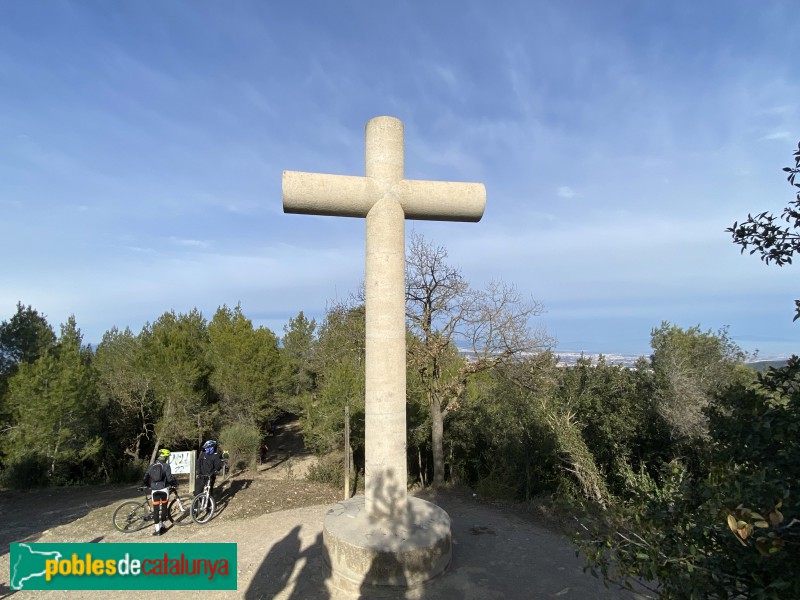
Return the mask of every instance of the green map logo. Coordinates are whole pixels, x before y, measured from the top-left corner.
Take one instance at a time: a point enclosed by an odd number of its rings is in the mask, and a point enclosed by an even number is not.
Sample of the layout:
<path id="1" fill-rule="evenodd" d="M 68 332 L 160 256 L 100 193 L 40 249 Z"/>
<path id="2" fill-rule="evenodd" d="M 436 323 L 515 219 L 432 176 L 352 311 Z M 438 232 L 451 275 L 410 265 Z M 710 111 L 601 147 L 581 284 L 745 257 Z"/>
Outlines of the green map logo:
<path id="1" fill-rule="evenodd" d="M 237 590 L 237 546 L 231 543 L 173 543 L 169 544 L 151 543 L 13 543 L 11 547 L 9 569 L 9 584 L 12 590 Z"/>
<path id="2" fill-rule="evenodd" d="M 62 554 L 57 551 L 39 551 L 32 548 L 33 544 L 20 543 L 18 544 L 12 544 L 11 553 L 9 582 L 11 589 L 15 590 L 30 589 L 37 589 L 34 584 L 25 587 L 25 584 L 29 579 L 40 578 L 44 579 L 46 571 L 45 560 L 61 560 Z M 17 550 L 16 557 L 14 552 L 15 546 Z"/>

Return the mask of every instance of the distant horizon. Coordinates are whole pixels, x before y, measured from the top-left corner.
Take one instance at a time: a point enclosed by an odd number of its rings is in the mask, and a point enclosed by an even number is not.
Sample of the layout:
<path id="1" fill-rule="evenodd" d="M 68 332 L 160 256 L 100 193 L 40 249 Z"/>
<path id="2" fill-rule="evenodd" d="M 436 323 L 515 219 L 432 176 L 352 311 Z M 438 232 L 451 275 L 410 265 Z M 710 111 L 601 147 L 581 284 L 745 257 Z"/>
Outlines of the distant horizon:
<path id="1" fill-rule="evenodd" d="M 554 350 L 553 354 L 560 357 L 567 356 L 571 358 L 579 357 L 582 354 L 587 357 L 595 358 L 602 356 L 611 361 L 619 359 L 634 360 L 642 357 L 649 359 L 653 352 L 652 350 L 644 354 L 632 354 L 608 352 L 586 352 L 564 351 Z M 763 362 L 782 361 L 788 360 L 793 355 L 773 355 L 767 356 L 758 355 L 754 357 L 749 355 L 744 364 Z"/>
<path id="2" fill-rule="evenodd" d="M 560 347 L 556 344 L 557 348 L 550 351 L 556 355 L 568 355 L 577 357 L 582 354 L 595 358 L 601 355 L 607 358 L 612 357 L 620 357 L 632 362 L 641 357 L 649 358 L 653 351 L 649 346 L 647 350 L 641 352 L 629 351 L 616 349 L 612 350 L 597 350 L 597 346 L 588 347 L 582 350 L 577 350 L 573 347 Z M 249 314 L 246 307 L 242 305 L 242 310 L 245 317 L 251 320 L 254 327 L 266 327 L 281 340 L 285 334 L 284 327 L 288 325 L 289 318 L 295 318 L 301 311 L 308 320 L 314 320 L 319 325 L 326 315 L 314 315 L 302 310 L 298 310 L 285 320 L 271 318 L 267 319 L 258 319 Z M 76 324 L 83 337 L 83 345 L 95 348 L 101 341 L 103 335 L 115 327 L 120 331 L 129 328 L 134 335 L 138 335 L 147 323 L 152 323 L 166 313 L 175 309 L 167 309 L 149 319 L 137 326 L 115 324 L 104 329 L 101 333 L 93 332 L 90 337 L 76 317 Z M 756 362 L 776 360 L 788 360 L 792 355 L 800 353 L 784 352 L 767 352 L 757 348 L 750 348 L 744 347 L 731 336 L 731 340 L 750 356 L 746 362 Z M 24 306 L 30 306 L 44 316 L 57 335 L 60 327 L 67 320 L 55 322 L 45 313 L 32 304 L 24 302 Z M 209 323 L 219 306 L 211 312 L 201 311 L 205 320 Z M 16 311 L 7 315 L 0 315 L 0 322 L 9 320 Z M 699 324 L 686 325 L 673 323 L 685 329 Z M 714 330 L 700 325 L 702 331 Z M 235 308 L 235 304 L 224 304 L 229 308 Z M 191 308 L 186 311 L 174 311 L 178 313 L 185 313 L 193 309 Z M 605 348 L 612 348 L 614 343 L 609 343 Z"/>

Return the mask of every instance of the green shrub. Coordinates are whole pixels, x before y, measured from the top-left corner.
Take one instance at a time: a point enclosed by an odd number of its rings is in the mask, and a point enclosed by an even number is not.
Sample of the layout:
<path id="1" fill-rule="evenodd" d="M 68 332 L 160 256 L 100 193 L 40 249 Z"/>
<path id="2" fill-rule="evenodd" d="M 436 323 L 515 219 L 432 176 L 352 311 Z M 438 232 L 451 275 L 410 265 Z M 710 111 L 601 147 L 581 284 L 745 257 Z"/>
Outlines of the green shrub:
<path id="1" fill-rule="evenodd" d="M 793 600 L 800 598 L 800 500 L 800 359 L 793 357 L 786 367 L 760 375 L 756 384 L 735 386 L 726 391 L 709 412 L 708 469 L 697 475 L 676 460 L 657 481 L 643 474 L 628 479 L 634 493 L 628 502 L 617 504 L 588 523 L 586 534 L 577 538 L 593 572 L 628 587 L 649 580 L 661 599 L 674 598 Z"/>
<path id="2" fill-rule="evenodd" d="M 335 453 L 321 458 L 309 468 L 307 478 L 312 481 L 329 485 L 333 487 L 342 488 L 344 484 L 344 463 L 343 456 L 339 453 Z"/>
<path id="3" fill-rule="evenodd" d="M 232 469 L 256 469 L 258 455 L 262 436 L 257 426 L 240 423 L 234 423 L 223 428 L 220 434 L 219 441 L 222 450 L 229 454 L 229 464 Z"/>
<path id="4" fill-rule="evenodd" d="M 519 483 L 512 469 L 499 465 L 487 475 L 478 480 L 475 486 L 476 491 L 482 496 L 508 501 L 513 501 L 518 500 Z"/>
<path id="5" fill-rule="evenodd" d="M 111 472 L 110 477 L 110 482 L 119 484 L 126 483 L 133 483 L 141 481 L 148 466 L 146 461 L 139 459 L 126 462 Z"/>
<path id="6" fill-rule="evenodd" d="M 26 456 L 20 457 L 10 462 L 0 477 L 0 482 L 3 487 L 13 489 L 25 489 L 49 485 L 49 468 L 48 460 L 44 456 L 37 454 L 31 454 Z"/>

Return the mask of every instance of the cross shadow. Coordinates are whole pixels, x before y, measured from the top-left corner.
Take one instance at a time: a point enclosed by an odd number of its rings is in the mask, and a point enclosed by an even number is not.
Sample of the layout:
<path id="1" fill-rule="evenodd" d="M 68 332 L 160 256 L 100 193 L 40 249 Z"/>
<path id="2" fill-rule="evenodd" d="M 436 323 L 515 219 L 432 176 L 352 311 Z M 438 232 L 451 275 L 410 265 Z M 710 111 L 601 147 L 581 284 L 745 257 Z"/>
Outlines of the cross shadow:
<path id="1" fill-rule="evenodd" d="M 327 576 L 324 572 L 323 565 L 324 551 L 321 533 L 317 534 L 314 543 L 300 553 L 301 541 L 299 535 L 302 526 L 297 525 L 282 539 L 273 545 L 259 567 L 244 595 L 245 600 L 273 599 L 293 583 L 294 587 L 287 600 L 305 600 L 311 598 L 325 598 L 329 597 L 325 583 Z M 304 564 L 297 576 L 292 576 L 298 563 L 304 560 Z"/>
<path id="2" fill-rule="evenodd" d="M 383 524 L 387 526 L 393 535 L 397 535 L 401 527 L 407 526 L 406 518 L 407 514 L 399 508 L 394 500 L 400 494 L 400 484 L 394 473 L 394 469 L 388 469 L 387 471 L 371 476 L 365 486 L 372 492 L 373 514 L 381 515 Z"/>
<path id="3" fill-rule="evenodd" d="M 376 526 L 378 532 L 383 531 L 388 532 L 399 539 L 404 539 L 420 526 L 426 520 L 425 509 L 417 504 L 412 517 L 412 511 L 397 505 L 396 499 L 399 493 L 401 484 L 391 468 L 384 472 L 371 476 L 367 483 L 367 488 L 372 491 L 372 508 L 376 518 L 370 517 L 368 521 Z M 359 599 L 404 599 L 408 597 L 421 598 L 428 598 L 429 589 L 426 582 L 409 579 L 406 569 L 415 567 L 410 563 L 403 563 L 392 553 L 381 553 L 374 557 L 359 588 Z M 430 554 L 427 559 L 439 561 L 435 554 Z M 446 551 L 437 547 L 437 551 Z M 451 551 L 446 549 L 448 556 Z"/>

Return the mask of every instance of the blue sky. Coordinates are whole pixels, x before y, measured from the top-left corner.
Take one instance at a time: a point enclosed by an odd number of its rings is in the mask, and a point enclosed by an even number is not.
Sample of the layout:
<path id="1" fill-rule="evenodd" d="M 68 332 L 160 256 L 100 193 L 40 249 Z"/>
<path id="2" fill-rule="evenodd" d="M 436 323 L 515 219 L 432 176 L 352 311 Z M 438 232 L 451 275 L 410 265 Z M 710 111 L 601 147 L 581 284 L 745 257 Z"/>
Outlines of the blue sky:
<path id="1" fill-rule="evenodd" d="M 373 116 L 392 115 L 405 122 L 406 178 L 485 182 L 488 208 L 479 224 L 411 222 L 406 227 L 447 248 L 451 261 L 475 287 L 500 277 L 546 306 L 539 321 L 566 351 L 647 354 L 651 329 L 663 322 L 714 329 L 728 325 L 731 337 L 746 350 L 760 349 L 762 357 L 798 352 L 800 324 L 792 324 L 794 298 L 800 297 L 796 268 L 766 266 L 754 256 L 741 255 L 724 229 L 751 212 L 782 209 L 794 196 L 780 169 L 790 164 L 800 136 L 799 40 L 796 2 L 517 1 L 355 2 L 0 0 L 0 320 L 12 317 L 18 300 L 43 312 L 55 327 L 73 313 L 86 341 L 97 342 L 112 325 L 137 331 L 166 311 L 199 308 L 209 320 L 219 305 L 240 303 L 246 316 L 278 333 L 299 310 L 320 319 L 331 300 L 346 298 L 363 279 L 364 220 L 282 214 L 281 170 L 364 175 L 364 125 Z"/>

